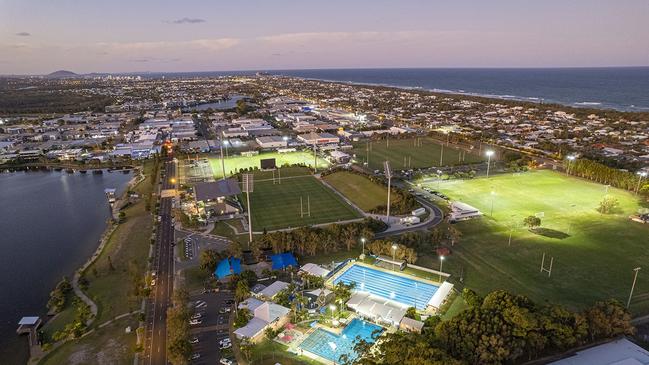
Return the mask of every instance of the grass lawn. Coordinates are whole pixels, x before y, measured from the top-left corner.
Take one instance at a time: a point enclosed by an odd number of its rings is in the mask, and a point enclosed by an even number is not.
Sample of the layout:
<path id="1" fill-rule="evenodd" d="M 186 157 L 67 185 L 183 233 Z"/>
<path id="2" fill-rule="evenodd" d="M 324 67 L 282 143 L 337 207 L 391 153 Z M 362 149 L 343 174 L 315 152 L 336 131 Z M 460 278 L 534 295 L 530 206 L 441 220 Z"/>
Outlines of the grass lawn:
<path id="1" fill-rule="evenodd" d="M 39 365 L 78 364 L 132 364 L 134 359 L 136 343 L 136 336 L 135 329 L 138 324 L 137 319 L 133 316 L 121 319 L 103 328 L 97 330 L 83 338 L 71 341 L 54 350 L 39 361 Z M 125 334 L 125 328 L 130 326 L 133 331 L 129 334 Z"/>
<path id="2" fill-rule="evenodd" d="M 74 295 L 75 294 L 71 294 L 69 300 L 69 301 L 65 309 L 59 313 L 51 319 L 43 326 L 42 330 L 45 338 L 47 342 L 53 342 L 52 337 L 57 331 L 62 331 L 68 323 L 74 322 L 76 312 L 74 306 L 71 302 Z"/>
<path id="3" fill-rule="evenodd" d="M 281 153 L 275 152 L 261 153 L 257 155 L 249 156 L 231 156 L 225 159 L 225 171 L 228 176 L 237 173 L 239 169 L 255 167 L 260 168 L 260 159 L 276 158 L 276 166 L 280 167 L 285 164 L 293 165 L 302 163 L 312 167 L 314 163 L 313 153 L 303 151 L 296 151 L 298 152 Z M 212 171 L 216 177 L 222 177 L 222 165 L 219 156 L 209 158 Z M 323 169 L 329 166 L 329 163 L 318 155 L 318 169 Z"/>
<path id="4" fill-rule="evenodd" d="M 270 230 L 347 220 L 361 217 L 361 215 L 334 192 L 311 175 L 283 178 L 281 183 L 273 184 L 272 180 L 255 179 L 254 186 L 254 191 L 250 196 L 252 207 L 252 217 L 253 231 Z M 308 199 L 310 203 L 311 216 L 306 215 Z M 305 214 L 301 217 L 300 200 L 302 198 L 302 210 Z M 246 203 L 246 196 L 242 194 L 242 202 Z"/>
<path id="5" fill-rule="evenodd" d="M 345 196 L 361 209 L 365 211 L 369 211 L 379 206 L 386 204 L 387 196 L 387 188 L 371 181 L 364 176 L 355 173 L 344 171 L 340 171 L 323 177 L 324 180 Z"/>
<path id="6" fill-rule="evenodd" d="M 360 163 L 366 163 L 368 158 L 368 145 L 369 147 L 369 167 L 373 170 L 377 169 L 382 170 L 384 161 L 390 161 L 392 169 L 397 170 L 415 168 L 421 168 L 435 166 L 440 166 L 440 158 L 442 147 L 430 138 L 394 139 L 390 138 L 387 143 L 386 140 L 369 142 L 365 141 L 359 142 L 353 144 L 354 148 L 352 152 L 356 155 L 356 160 Z M 474 154 L 467 153 L 463 155 L 465 161 L 460 161 L 460 151 L 445 145 L 442 157 L 442 166 L 458 165 L 479 162 L 483 160 L 483 158 Z"/>
<path id="7" fill-rule="evenodd" d="M 304 356 L 300 356 L 287 352 L 287 347 L 274 341 L 264 340 L 264 341 L 254 346 L 250 360 L 250 364 L 269 365 L 273 365 L 279 363 L 286 365 L 320 365 L 321 363 Z"/>
<path id="8" fill-rule="evenodd" d="M 94 325 L 98 325 L 119 315 L 139 308 L 141 299 L 132 295 L 133 283 L 132 277 L 142 278 L 146 269 L 153 223 L 151 213 L 145 210 L 145 202 L 142 200 L 124 210 L 126 214 L 126 221 L 118 226 L 111 236 L 101 255 L 86 271 L 86 276 L 90 283 L 86 293 L 98 304 L 98 314 Z M 153 186 L 149 177 L 133 189 L 143 196 L 149 193 Z M 109 256 L 114 270 L 110 270 Z M 150 170 L 145 170 L 145 174 L 150 174 Z M 93 275 L 96 269 L 97 276 Z"/>
<path id="9" fill-rule="evenodd" d="M 239 242 L 243 247 L 247 247 L 249 239 L 249 234 L 235 234 L 235 233 L 230 226 L 236 227 L 240 231 L 238 232 L 243 232 L 242 224 L 240 219 L 232 219 L 230 220 L 220 221 L 216 223 L 213 229 L 210 233 L 216 235 L 228 238 L 233 241 Z"/>
<path id="10" fill-rule="evenodd" d="M 184 279 L 185 279 L 183 288 L 190 292 L 203 289 L 205 281 L 211 276 L 203 270 L 201 270 L 199 266 L 195 266 L 183 270 Z"/>
<path id="11" fill-rule="evenodd" d="M 440 190 L 455 200 L 463 201 L 480 209 L 486 215 L 478 220 L 462 222 L 455 225 L 464 233 L 459 243 L 453 249 L 453 253 L 444 263 L 444 271 L 451 272 L 457 278 L 463 271 L 465 284 L 483 294 L 494 289 L 504 289 L 527 295 L 538 303 L 560 303 L 577 310 L 602 299 L 614 298 L 626 303 L 633 278 L 633 268 L 646 265 L 649 260 L 649 226 L 630 221 L 627 217 L 641 206 L 635 195 L 611 187 L 607 193 L 620 201 L 620 210 L 614 214 L 602 215 L 595 210 L 605 194 L 605 186 L 550 171 L 537 171 L 517 175 L 509 174 L 471 180 L 453 180 L 442 182 Z M 646 273 L 640 271 L 631 308 L 634 314 L 649 314 L 649 281 Z M 541 229 L 531 233 L 522 223 L 524 217 L 543 212 Z M 543 253 L 549 258 L 554 257 L 552 276 L 539 272 Z M 508 245 L 510 231 L 512 235 L 512 244 Z M 490 216 L 493 195 L 493 217 Z"/>

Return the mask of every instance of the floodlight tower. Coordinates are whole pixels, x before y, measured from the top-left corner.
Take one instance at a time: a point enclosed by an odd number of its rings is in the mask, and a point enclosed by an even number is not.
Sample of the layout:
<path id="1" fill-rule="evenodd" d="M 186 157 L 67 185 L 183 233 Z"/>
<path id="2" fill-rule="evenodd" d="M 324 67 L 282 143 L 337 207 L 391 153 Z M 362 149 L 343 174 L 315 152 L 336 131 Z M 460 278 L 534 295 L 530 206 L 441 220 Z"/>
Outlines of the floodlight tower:
<path id="1" fill-rule="evenodd" d="M 391 183 L 392 173 L 389 161 L 384 161 L 384 169 L 385 175 L 388 180 L 388 188 L 387 203 L 387 207 L 386 222 L 389 227 L 390 211 L 390 203 Z"/>
<path id="2" fill-rule="evenodd" d="M 494 154 L 494 151 L 491 150 L 485 151 L 488 158 L 488 163 L 486 175 L 487 179 L 489 176 L 490 166 L 490 162 L 491 158 Z"/>
<path id="3" fill-rule="evenodd" d="M 220 147 L 221 161 L 222 167 L 223 179 L 227 178 L 226 177 L 225 166 L 224 159 L 223 148 L 224 140 L 222 136 L 220 138 L 220 144 L 219 142 Z"/>
<path id="4" fill-rule="evenodd" d="M 637 277 L 639 270 L 641 270 L 641 267 L 638 267 L 633 269 L 635 273 L 633 282 L 630 293 L 627 303 L 626 307 L 628 310 L 635 286 Z"/>
<path id="5" fill-rule="evenodd" d="M 246 194 L 247 199 L 248 217 L 249 243 L 251 243 L 253 238 L 252 237 L 252 217 L 251 212 L 250 195 L 253 191 L 253 174 L 243 174 L 242 179 L 243 190 Z"/>
<path id="6" fill-rule="evenodd" d="M 576 158 L 577 157 L 573 155 L 569 155 L 568 157 L 567 155 L 568 162 L 566 170 L 566 171 L 567 176 L 570 172 L 570 168 L 573 162 Z"/>
<path id="7" fill-rule="evenodd" d="M 644 171 L 639 171 L 637 173 L 639 177 L 638 182 L 635 193 L 638 194 L 639 192 L 640 186 L 643 179 L 645 177 L 649 174 L 648 173 Z"/>

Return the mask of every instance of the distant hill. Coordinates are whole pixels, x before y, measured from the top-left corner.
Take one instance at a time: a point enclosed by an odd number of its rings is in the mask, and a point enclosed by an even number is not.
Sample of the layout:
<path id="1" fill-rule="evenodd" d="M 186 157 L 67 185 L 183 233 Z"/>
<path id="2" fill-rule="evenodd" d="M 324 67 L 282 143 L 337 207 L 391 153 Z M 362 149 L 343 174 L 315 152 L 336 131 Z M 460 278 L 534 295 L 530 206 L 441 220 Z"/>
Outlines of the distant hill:
<path id="1" fill-rule="evenodd" d="M 51 78 L 67 78 L 79 76 L 79 75 L 73 72 L 65 70 L 59 70 L 46 75 L 46 77 Z"/>

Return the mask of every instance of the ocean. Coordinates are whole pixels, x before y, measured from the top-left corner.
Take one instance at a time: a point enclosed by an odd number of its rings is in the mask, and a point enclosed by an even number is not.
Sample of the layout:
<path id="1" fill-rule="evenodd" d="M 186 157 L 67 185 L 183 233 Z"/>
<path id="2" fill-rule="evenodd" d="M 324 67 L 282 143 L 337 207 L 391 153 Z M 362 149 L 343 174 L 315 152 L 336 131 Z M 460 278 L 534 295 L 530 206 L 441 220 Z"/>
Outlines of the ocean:
<path id="1" fill-rule="evenodd" d="M 445 69 L 438 68 L 424 69 L 337 69 L 272 71 L 272 74 L 295 76 L 303 78 L 422 89 L 440 92 L 474 95 L 533 102 L 556 103 L 568 106 L 649 112 L 649 67 L 630 67 L 626 68 L 555 68 L 533 69 Z"/>
<path id="2" fill-rule="evenodd" d="M 0 257 L 0 351 L 0 364 L 24 364 L 28 357 L 27 340 L 14 333 L 21 316 L 44 315 L 50 291 L 64 275 L 71 279 L 73 272 L 84 263 L 96 249 L 109 217 L 109 210 L 104 191 L 105 188 L 117 188 L 119 192 L 123 192 L 132 175 L 119 172 L 108 173 L 104 175 L 40 171 L 28 172 L 0 173 L 0 200 L 2 204 L 0 211 L 0 249 L 3 253 Z"/>
<path id="3" fill-rule="evenodd" d="M 277 70 L 265 71 L 270 74 L 292 76 L 311 79 L 422 89 L 441 92 L 474 95 L 533 102 L 556 103 L 574 107 L 583 107 L 626 111 L 649 112 L 649 67 L 610 67 L 606 68 L 428 68 L 342 69 Z M 183 77 L 241 75 L 252 75 L 257 71 L 235 71 L 231 72 L 197 72 L 140 74 L 146 77 Z"/>

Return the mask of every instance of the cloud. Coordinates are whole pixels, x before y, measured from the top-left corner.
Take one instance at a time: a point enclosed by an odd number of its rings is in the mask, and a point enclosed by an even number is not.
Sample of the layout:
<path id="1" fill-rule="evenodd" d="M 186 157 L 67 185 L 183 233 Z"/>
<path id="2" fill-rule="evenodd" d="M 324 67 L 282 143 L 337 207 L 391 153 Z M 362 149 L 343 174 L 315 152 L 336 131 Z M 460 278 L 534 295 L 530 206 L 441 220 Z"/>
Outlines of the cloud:
<path id="1" fill-rule="evenodd" d="M 19 32 L 14 34 L 17 36 L 26 37 L 31 36 L 31 33 L 27 32 Z"/>
<path id="2" fill-rule="evenodd" d="M 181 61 L 181 58 L 168 58 L 148 57 L 144 57 L 140 58 L 136 58 L 127 60 L 130 62 L 137 63 L 146 63 L 151 62 L 168 63 L 177 62 Z"/>
<path id="3" fill-rule="evenodd" d="M 182 17 L 184 18 L 177 19 L 170 22 L 170 23 L 175 24 L 192 24 L 203 23 L 207 21 L 205 19 L 197 18 Z"/>

